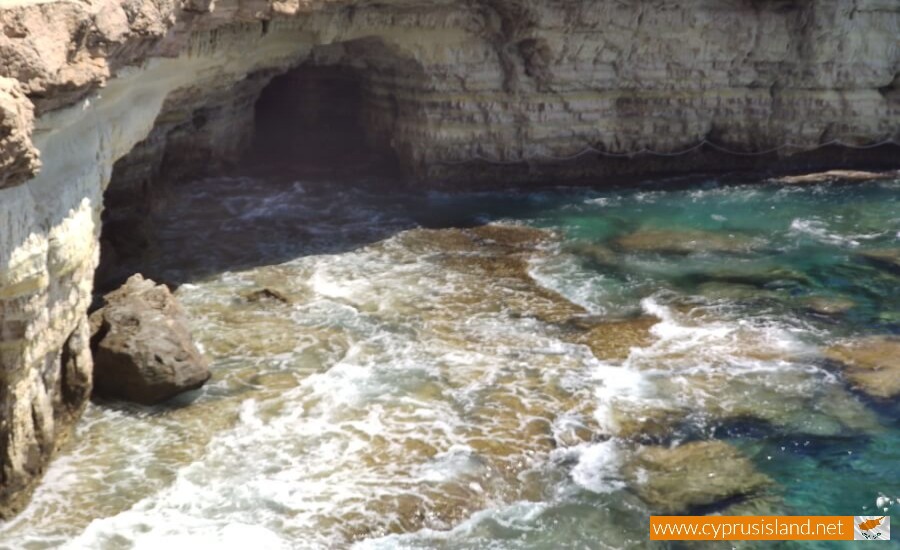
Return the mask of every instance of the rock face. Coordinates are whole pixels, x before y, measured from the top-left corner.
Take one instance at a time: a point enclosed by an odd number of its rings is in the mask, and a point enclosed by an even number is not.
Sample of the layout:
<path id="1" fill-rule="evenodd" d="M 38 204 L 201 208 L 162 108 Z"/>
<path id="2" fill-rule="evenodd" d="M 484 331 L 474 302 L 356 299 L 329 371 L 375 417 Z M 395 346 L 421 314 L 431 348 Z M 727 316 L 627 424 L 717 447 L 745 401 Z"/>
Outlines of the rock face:
<path id="1" fill-rule="evenodd" d="M 39 166 L 38 153 L 31 142 L 30 135 L 33 129 L 33 117 L 32 106 L 25 96 L 18 81 L 0 76 L 0 189 L 20 183 L 34 176 Z"/>
<path id="2" fill-rule="evenodd" d="M 35 482 L 40 478 L 48 461 L 69 435 L 71 427 L 79 417 L 91 393 L 91 358 L 89 346 L 89 329 L 86 319 L 82 318 L 58 349 L 51 346 L 32 346 L 29 353 L 42 353 L 38 358 L 25 357 L 36 361 L 39 368 L 12 370 L 7 369 L 21 348 L 0 349 L 3 368 L 0 372 L 0 517 L 8 517 L 26 503 Z M 9 307 L 0 310 L 3 315 L 0 333 L 4 345 L 10 338 L 9 328 L 17 326 L 16 311 Z M 22 320 L 17 323 L 24 330 L 28 325 Z"/>
<path id="3" fill-rule="evenodd" d="M 88 2 L 7 0 L 0 9 L 0 376 L 2 380 L 0 515 L 24 494 L 80 409 L 90 383 L 90 365 L 77 343 L 86 326 L 105 190 L 108 220 L 126 228 L 163 203 L 164 183 L 190 171 L 213 169 L 236 159 L 253 141 L 255 99 L 277 73 L 336 66 L 357 75 L 365 141 L 385 144 L 396 154 L 404 174 L 417 181 L 556 181 L 612 174 L 781 165 L 846 164 L 852 161 L 896 159 L 896 148 L 884 147 L 855 153 L 839 148 L 789 156 L 798 149 L 836 142 L 859 146 L 898 138 L 900 129 L 900 7 L 895 0 L 698 0 L 676 4 L 668 1 L 400 0 L 365 2 L 350 0 L 93 0 Z M 788 144 L 795 145 L 761 157 L 724 154 L 722 148 L 743 152 L 770 150 Z M 690 149 L 684 156 L 628 155 L 647 149 L 667 154 Z"/>
<path id="4" fill-rule="evenodd" d="M 94 390 L 98 395 L 129 400 L 148 405 L 163 401 L 183 392 L 198 388 L 210 378 L 208 364 L 193 342 L 182 310 L 166 286 L 157 284 L 138 275 L 133 276 L 119 289 L 105 296 L 106 305 L 91 315 L 92 334 L 91 343 L 94 361 Z"/>

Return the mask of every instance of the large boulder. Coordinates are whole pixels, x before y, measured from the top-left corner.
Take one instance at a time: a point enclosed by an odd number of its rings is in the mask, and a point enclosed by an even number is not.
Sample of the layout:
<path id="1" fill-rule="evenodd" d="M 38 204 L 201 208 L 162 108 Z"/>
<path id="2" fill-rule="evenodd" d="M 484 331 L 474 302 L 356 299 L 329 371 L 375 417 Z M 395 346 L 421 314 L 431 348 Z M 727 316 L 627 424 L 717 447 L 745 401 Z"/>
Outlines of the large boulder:
<path id="1" fill-rule="evenodd" d="M 165 285 L 160 285 L 137 274 L 128 279 L 123 286 L 105 296 L 105 306 L 91 315 L 92 335 L 91 345 L 94 357 L 94 392 L 99 395 L 147 404 L 155 404 L 186 391 L 201 387 L 210 377 L 208 364 L 192 340 L 184 312 Z"/>

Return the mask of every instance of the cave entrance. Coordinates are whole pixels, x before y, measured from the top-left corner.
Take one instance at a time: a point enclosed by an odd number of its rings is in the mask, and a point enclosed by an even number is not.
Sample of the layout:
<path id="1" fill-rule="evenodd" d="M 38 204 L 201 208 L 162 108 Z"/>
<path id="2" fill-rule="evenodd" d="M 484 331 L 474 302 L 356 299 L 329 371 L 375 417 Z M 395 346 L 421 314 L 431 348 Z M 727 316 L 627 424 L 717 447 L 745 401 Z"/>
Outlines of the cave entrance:
<path id="1" fill-rule="evenodd" d="M 333 181 L 391 187 L 407 183 L 392 141 L 398 114 L 397 102 L 390 93 L 379 92 L 377 76 L 393 69 L 359 61 L 379 44 L 357 43 L 341 47 L 346 56 L 330 60 L 329 64 L 305 63 L 277 77 L 261 71 L 208 96 L 197 95 L 192 87 L 168 96 L 151 134 L 117 162 L 104 197 L 101 243 L 101 261 L 95 277 L 95 288 L 101 293 L 114 289 L 135 272 L 170 283 L 174 267 L 161 260 L 162 241 L 169 237 L 162 228 L 169 211 L 191 199 L 191 190 L 203 177 L 232 174 L 257 176 L 256 181 L 265 183 L 269 193 L 277 194 L 297 181 L 323 184 L 315 188 L 327 192 Z M 220 207 L 222 202 L 201 201 L 183 225 L 187 225 Z M 207 265 L 245 265 L 252 262 L 238 249 L 236 259 L 226 253 Z M 291 224 L 274 218 L 268 226 L 259 228 L 263 235 L 289 227 L 298 232 Z M 299 240 L 294 233 L 284 241 Z"/>
<path id="2" fill-rule="evenodd" d="M 305 178 L 327 178 L 366 175 L 395 175 L 399 173 L 397 158 L 390 146 L 388 131 L 391 124 L 390 114 L 377 106 L 368 93 L 365 79 L 360 70 L 341 66 L 302 65 L 286 73 L 275 77 L 260 94 L 255 106 L 255 130 L 250 155 L 251 162 L 262 170 L 274 170 Z"/>

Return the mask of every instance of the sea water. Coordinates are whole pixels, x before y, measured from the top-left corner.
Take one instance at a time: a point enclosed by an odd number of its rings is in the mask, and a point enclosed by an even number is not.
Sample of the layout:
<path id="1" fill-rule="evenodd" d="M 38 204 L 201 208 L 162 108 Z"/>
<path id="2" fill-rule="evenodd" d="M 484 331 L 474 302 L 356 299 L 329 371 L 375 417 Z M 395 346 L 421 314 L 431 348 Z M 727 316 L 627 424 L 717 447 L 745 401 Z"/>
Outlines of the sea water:
<path id="1" fill-rule="evenodd" d="M 900 417 L 897 406 L 852 387 L 825 353 L 835 343 L 900 332 L 900 275 L 891 265 L 868 260 L 863 252 L 900 247 L 900 181 L 727 185 L 712 178 L 684 183 L 667 181 L 611 189 L 547 188 L 531 191 L 442 192 L 393 189 L 373 182 L 329 183 L 236 177 L 205 179 L 181 186 L 153 222 L 158 240 L 144 274 L 172 285 L 192 320 L 195 338 L 212 362 L 213 379 L 202 389 L 155 408 L 99 400 L 89 406 L 72 440 L 53 462 L 25 512 L 0 525 L 0 548 L 666 548 L 648 540 L 648 518 L 661 504 L 643 499 L 640 487 L 654 472 L 628 473 L 637 449 L 718 440 L 735 448 L 757 474 L 771 481 L 763 488 L 682 512 L 829 515 L 889 514 L 900 509 Z M 253 293 L 267 287 L 286 299 L 253 299 Z M 698 464 L 714 477 L 721 464 Z"/>

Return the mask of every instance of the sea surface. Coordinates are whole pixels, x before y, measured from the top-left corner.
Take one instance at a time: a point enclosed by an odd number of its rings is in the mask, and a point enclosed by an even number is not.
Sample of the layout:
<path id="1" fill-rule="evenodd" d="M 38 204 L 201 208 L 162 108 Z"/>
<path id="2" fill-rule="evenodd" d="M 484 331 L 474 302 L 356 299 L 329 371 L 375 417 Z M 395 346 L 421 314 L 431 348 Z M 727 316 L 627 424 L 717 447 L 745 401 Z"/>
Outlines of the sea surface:
<path id="1" fill-rule="evenodd" d="M 864 252 L 900 248 L 900 181 L 726 184 L 713 179 L 672 180 L 601 190 L 559 187 L 529 191 L 441 192 L 392 189 L 376 182 L 341 183 L 230 176 L 197 181 L 178 187 L 154 222 L 158 238 L 144 274 L 172 285 L 192 320 L 195 337 L 212 362 L 213 378 L 205 387 L 163 406 L 145 407 L 105 401 L 91 403 L 72 440 L 53 463 L 25 512 L 0 526 L 0 549 L 349 548 L 682 548 L 648 541 L 648 517 L 655 512 L 839 515 L 897 514 L 900 509 L 900 407 L 853 388 L 826 354 L 830 345 L 900 332 L 900 275 L 889 263 L 873 261 Z M 797 548 L 837 547 L 807 542 Z"/>

